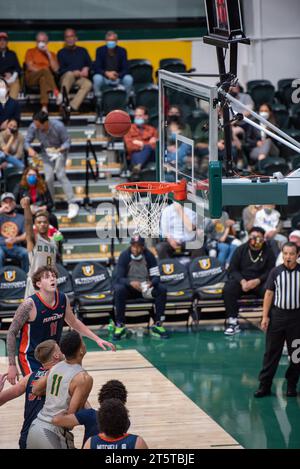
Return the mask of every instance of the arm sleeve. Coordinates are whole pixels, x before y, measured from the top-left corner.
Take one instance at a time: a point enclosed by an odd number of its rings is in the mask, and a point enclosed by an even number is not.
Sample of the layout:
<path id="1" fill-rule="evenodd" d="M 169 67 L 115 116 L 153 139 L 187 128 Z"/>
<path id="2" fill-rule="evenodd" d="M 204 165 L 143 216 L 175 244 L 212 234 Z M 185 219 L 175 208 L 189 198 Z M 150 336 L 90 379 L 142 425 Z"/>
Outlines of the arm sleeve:
<path id="1" fill-rule="evenodd" d="M 67 150 L 69 149 L 71 145 L 71 141 L 67 131 L 67 129 L 60 121 L 59 124 L 59 130 L 61 141 L 62 142 L 61 147 L 63 150 Z"/>
<path id="2" fill-rule="evenodd" d="M 104 75 L 104 62 L 102 57 L 101 48 L 98 48 L 96 52 L 96 59 L 94 63 L 94 71 L 97 75 L 98 74 Z"/>
<path id="3" fill-rule="evenodd" d="M 20 76 L 22 72 L 19 62 L 18 58 L 15 52 L 14 53 L 14 62 L 15 70 L 19 76 Z"/>
<path id="4" fill-rule="evenodd" d="M 78 421 L 79 425 L 85 425 L 90 424 L 91 419 L 95 417 L 95 411 L 92 409 L 81 409 L 75 413 L 75 416 Z"/>
<path id="5" fill-rule="evenodd" d="M 57 59 L 59 64 L 59 75 L 63 75 L 67 70 L 67 65 L 65 61 L 64 52 L 62 48 L 58 53 L 57 55 Z"/>
<path id="6" fill-rule="evenodd" d="M 149 270 L 149 275 L 153 286 L 157 286 L 159 284 L 160 280 L 160 274 L 158 265 L 155 257 L 151 252 L 147 250 L 145 254 L 146 259 Z"/>
<path id="7" fill-rule="evenodd" d="M 128 259 L 127 258 L 127 250 L 120 255 L 117 266 L 117 268 L 116 283 L 118 283 L 122 285 L 129 286 L 130 284 L 129 280 L 127 276 Z"/>
<path id="8" fill-rule="evenodd" d="M 269 250 L 267 263 L 265 271 L 259 278 L 261 283 L 263 284 L 266 280 L 268 277 L 269 272 L 273 269 L 276 263 L 276 259 L 274 254 L 270 247 Z"/>
<path id="9" fill-rule="evenodd" d="M 277 271 L 276 267 L 275 269 L 274 267 L 269 274 L 267 280 L 266 285 L 266 289 L 268 290 L 275 291 L 275 282 Z"/>
<path id="10" fill-rule="evenodd" d="M 15 100 L 14 113 L 13 118 L 19 122 L 20 122 L 21 118 L 21 111 L 19 102 Z"/>
<path id="11" fill-rule="evenodd" d="M 240 272 L 240 264 L 241 252 L 239 248 L 237 248 L 232 257 L 228 271 L 233 278 L 237 281 L 240 282 L 243 278 L 242 274 Z"/>
<path id="12" fill-rule="evenodd" d="M 31 143 L 35 138 L 36 131 L 34 123 L 32 123 L 29 127 L 27 132 L 26 135 L 24 145 L 24 147 L 27 151 L 29 148 Z"/>
<path id="13" fill-rule="evenodd" d="M 91 69 L 92 63 L 90 56 L 87 50 L 85 49 L 84 65 L 85 67 L 89 67 L 89 69 Z"/>
<path id="14" fill-rule="evenodd" d="M 126 49 L 122 49 L 124 50 L 121 50 L 122 55 L 121 58 L 121 66 L 119 74 L 121 78 L 125 75 L 128 74 L 128 68 L 127 53 Z"/>

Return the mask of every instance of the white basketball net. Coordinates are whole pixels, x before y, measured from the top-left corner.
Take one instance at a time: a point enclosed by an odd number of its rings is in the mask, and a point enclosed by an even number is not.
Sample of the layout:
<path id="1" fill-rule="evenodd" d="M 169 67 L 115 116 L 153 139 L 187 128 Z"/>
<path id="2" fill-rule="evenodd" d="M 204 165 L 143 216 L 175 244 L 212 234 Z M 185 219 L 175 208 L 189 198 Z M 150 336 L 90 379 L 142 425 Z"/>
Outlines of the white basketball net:
<path id="1" fill-rule="evenodd" d="M 135 230 L 141 236 L 147 238 L 158 238 L 160 235 L 160 224 L 161 212 L 167 205 L 168 197 L 168 193 L 160 194 L 154 194 L 150 192 L 138 192 L 138 185 L 135 192 L 129 192 L 120 190 L 119 192 L 120 198 L 124 203 L 128 211 L 132 218 Z"/>

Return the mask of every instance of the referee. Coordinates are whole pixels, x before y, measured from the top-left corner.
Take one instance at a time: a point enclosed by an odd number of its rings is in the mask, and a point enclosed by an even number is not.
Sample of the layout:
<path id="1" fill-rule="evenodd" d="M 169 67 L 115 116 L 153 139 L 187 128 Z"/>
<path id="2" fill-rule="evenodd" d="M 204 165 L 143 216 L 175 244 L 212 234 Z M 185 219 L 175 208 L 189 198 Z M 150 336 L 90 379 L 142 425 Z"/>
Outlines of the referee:
<path id="1" fill-rule="evenodd" d="M 298 254 L 298 248 L 295 243 L 289 242 L 284 245 L 282 250 L 283 258 L 283 264 L 273 269 L 270 273 L 267 283 L 263 306 L 263 315 L 261 325 L 262 330 L 266 331 L 266 348 L 263 361 L 263 367 L 259 375 L 260 386 L 253 396 L 258 397 L 263 397 L 271 394 L 272 381 L 277 369 L 281 356 L 284 343 L 286 341 L 290 358 L 290 363 L 285 375 L 287 382 L 287 390 L 286 395 L 289 397 L 297 397 L 297 385 L 300 373 L 300 363 L 294 363 L 292 360 L 292 354 L 294 350 L 292 346 L 294 340 L 300 338 L 300 266 L 297 262 Z"/>

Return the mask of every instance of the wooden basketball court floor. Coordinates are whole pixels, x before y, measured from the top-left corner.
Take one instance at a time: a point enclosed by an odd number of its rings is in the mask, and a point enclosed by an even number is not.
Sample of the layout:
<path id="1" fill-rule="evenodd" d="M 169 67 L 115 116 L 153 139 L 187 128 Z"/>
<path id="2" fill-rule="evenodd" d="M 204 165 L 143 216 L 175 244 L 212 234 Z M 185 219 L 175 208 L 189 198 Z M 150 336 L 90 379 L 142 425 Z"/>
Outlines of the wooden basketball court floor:
<path id="1" fill-rule="evenodd" d="M 241 446 L 213 420 L 195 404 L 136 350 L 124 350 L 115 352 L 88 352 L 84 359 L 83 365 L 93 378 L 94 382 L 93 387 L 89 400 L 93 407 L 97 409 L 97 395 L 101 386 L 109 379 L 119 379 L 124 383 L 128 391 L 128 401 L 127 406 L 130 413 L 131 424 L 130 431 L 141 435 L 151 449 L 169 448 L 174 449 L 229 448 L 227 449 L 241 448 Z M 0 448 L 18 448 L 19 432 L 23 421 L 24 395 L 0 407 Z M 77 427 L 74 431 L 76 448 L 80 448 L 82 443 L 83 427 Z M 0 357 L 0 373 L 4 373 L 7 368 L 7 358 Z"/>

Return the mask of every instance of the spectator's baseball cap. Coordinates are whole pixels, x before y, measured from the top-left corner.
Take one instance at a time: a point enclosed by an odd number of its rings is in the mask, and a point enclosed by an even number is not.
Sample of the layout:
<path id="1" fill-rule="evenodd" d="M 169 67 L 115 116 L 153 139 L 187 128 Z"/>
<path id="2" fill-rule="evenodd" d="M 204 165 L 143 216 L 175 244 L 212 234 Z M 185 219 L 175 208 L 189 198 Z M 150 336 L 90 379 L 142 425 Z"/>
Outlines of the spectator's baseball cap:
<path id="1" fill-rule="evenodd" d="M 6 192 L 2 194 L 1 197 L 1 202 L 5 200 L 6 198 L 10 198 L 14 200 L 15 202 L 15 197 L 13 193 L 9 192 Z"/>
<path id="2" fill-rule="evenodd" d="M 138 235 L 132 237 L 130 242 L 131 246 L 133 244 L 138 244 L 142 246 L 146 245 L 145 244 L 145 239 L 141 237 Z"/>
<path id="3" fill-rule="evenodd" d="M 3 38 L 8 39 L 8 34 L 5 32 L 0 32 L 0 38 Z"/>
<path id="4" fill-rule="evenodd" d="M 295 237 L 300 238 L 300 230 L 295 230 L 289 234 L 289 239 L 293 238 Z"/>

